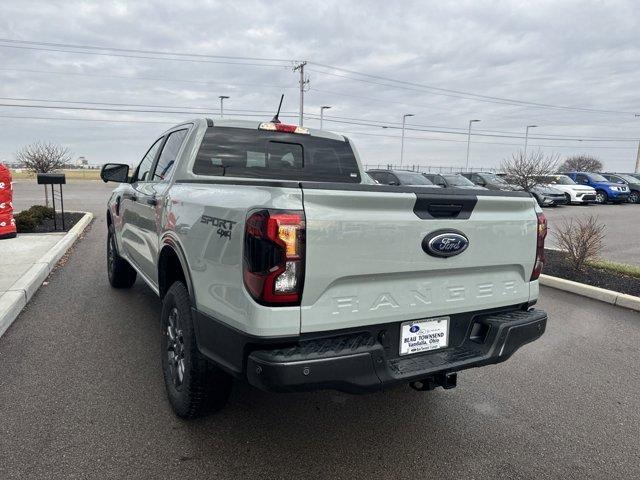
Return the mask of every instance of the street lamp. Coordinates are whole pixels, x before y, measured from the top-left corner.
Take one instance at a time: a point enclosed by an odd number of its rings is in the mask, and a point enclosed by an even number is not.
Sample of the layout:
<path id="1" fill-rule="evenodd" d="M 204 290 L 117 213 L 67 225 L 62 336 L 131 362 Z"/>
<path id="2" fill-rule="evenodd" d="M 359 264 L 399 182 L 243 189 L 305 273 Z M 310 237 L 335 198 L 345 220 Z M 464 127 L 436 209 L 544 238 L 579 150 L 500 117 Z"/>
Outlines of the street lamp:
<path id="1" fill-rule="evenodd" d="M 638 143 L 638 147 L 636 161 L 634 172 L 635 173 L 640 173 L 640 140 Z M 635 114 L 635 117 L 640 117 L 640 114 Z"/>
<path id="2" fill-rule="evenodd" d="M 220 97 L 219 95 L 220 103 L 220 113 L 222 119 L 223 117 L 223 103 L 225 99 L 229 99 L 231 97 L 222 95 Z"/>
<path id="3" fill-rule="evenodd" d="M 469 121 L 468 128 L 468 139 L 467 146 L 466 161 L 466 165 L 465 169 L 468 170 L 469 166 L 469 161 L 470 141 L 471 125 L 476 122 L 480 122 L 482 120 L 474 119 Z"/>
<path id="4" fill-rule="evenodd" d="M 414 114 L 405 114 L 403 115 L 402 124 L 402 129 L 401 144 L 401 148 L 400 165 L 402 165 L 403 161 L 404 142 L 406 118 L 414 116 Z"/>
<path id="5" fill-rule="evenodd" d="M 535 125 L 527 125 L 526 128 L 525 134 L 524 153 L 524 157 L 526 158 L 527 147 L 528 139 L 528 133 L 530 128 L 536 128 L 539 126 Z"/>
<path id="6" fill-rule="evenodd" d="M 320 129 L 324 128 L 323 127 L 323 116 L 324 110 L 326 110 L 332 108 L 331 106 L 321 106 L 320 111 Z"/>

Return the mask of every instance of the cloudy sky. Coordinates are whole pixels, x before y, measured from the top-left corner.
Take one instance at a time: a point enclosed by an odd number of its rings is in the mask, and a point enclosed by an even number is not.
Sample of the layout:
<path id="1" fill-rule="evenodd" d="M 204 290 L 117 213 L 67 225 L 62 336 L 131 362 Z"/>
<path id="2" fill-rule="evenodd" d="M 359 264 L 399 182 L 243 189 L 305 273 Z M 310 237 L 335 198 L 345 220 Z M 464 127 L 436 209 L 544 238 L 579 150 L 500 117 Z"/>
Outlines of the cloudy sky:
<path id="1" fill-rule="evenodd" d="M 530 131 L 529 148 L 541 148 L 548 154 L 588 153 L 600 157 L 610 170 L 629 171 L 633 169 L 640 135 L 640 103 L 638 66 L 640 62 L 640 5 L 633 1 L 492 2 L 320 1 L 152 2 L 2 1 L 0 20 L 0 160 L 11 161 L 18 147 L 37 140 L 60 142 L 97 165 L 108 161 L 137 163 L 156 136 L 172 124 L 194 116 L 219 115 L 219 95 L 229 95 L 224 112 L 237 117 L 269 120 L 281 93 L 285 94 L 284 110 L 294 116 L 298 109 L 298 74 L 291 71 L 295 61 L 307 60 L 308 87 L 305 103 L 305 125 L 317 128 L 320 105 L 332 105 L 325 118 L 325 128 L 351 136 L 367 164 L 398 163 L 400 154 L 400 124 L 404 113 L 415 114 L 407 120 L 404 163 L 438 166 L 465 165 L 468 121 L 475 118 L 469 159 L 472 167 L 494 166 L 523 146 L 525 125 L 538 125 Z M 192 55 L 164 55 L 162 51 Z"/>

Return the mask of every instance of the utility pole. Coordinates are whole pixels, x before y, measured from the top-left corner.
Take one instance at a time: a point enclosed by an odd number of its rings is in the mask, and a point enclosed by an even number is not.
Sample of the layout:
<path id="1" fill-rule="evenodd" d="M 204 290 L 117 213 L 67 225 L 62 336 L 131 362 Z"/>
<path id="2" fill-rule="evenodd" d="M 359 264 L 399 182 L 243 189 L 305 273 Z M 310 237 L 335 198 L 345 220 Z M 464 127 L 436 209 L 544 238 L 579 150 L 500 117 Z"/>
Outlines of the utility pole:
<path id="1" fill-rule="evenodd" d="M 304 72 L 304 68 L 307 63 L 306 61 L 302 61 L 293 67 L 294 72 L 299 70 L 300 75 L 299 84 L 300 93 L 299 114 L 299 125 L 303 127 L 304 102 L 304 96 L 305 86 L 309 83 L 309 79 L 305 79 Z"/>
<path id="2" fill-rule="evenodd" d="M 320 113 L 320 129 L 324 128 L 323 127 L 323 116 L 324 110 L 332 108 L 331 106 L 321 106 Z"/>
<path id="3" fill-rule="evenodd" d="M 635 168 L 634 173 L 640 173 L 640 141 L 639 139 Z M 640 117 L 640 114 L 635 114 L 635 117 Z"/>
<path id="4" fill-rule="evenodd" d="M 401 147 L 400 164 L 400 166 L 402 166 L 403 160 L 404 142 L 405 132 L 405 128 L 406 118 L 414 116 L 414 114 L 405 114 L 403 115 L 402 124 Z"/>
<path id="5" fill-rule="evenodd" d="M 468 139 L 467 146 L 466 159 L 466 163 L 465 170 L 468 170 L 469 166 L 469 162 L 470 142 L 470 136 L 472 123 L 479 122 L 481 121 L 477 119 L 474 119 L 469 121 L 468 128 Z"/>
<path id="6" fill-rule="evenodd" d="M 223 100 L 231 98 L 228 96 L 221 95 L 219 96 L 220 102 L 220 115 L 222 119 L 223 117 Z"/>
<path id="7" fill-rule="evenodd" d="M 527 145 L 528 141 L 528 133 L 530 128 L 537 128 L 537 125 L 527 125 L 526 128 L 525 135 L 524 152 L 524 156 L 526 160 Z"/>

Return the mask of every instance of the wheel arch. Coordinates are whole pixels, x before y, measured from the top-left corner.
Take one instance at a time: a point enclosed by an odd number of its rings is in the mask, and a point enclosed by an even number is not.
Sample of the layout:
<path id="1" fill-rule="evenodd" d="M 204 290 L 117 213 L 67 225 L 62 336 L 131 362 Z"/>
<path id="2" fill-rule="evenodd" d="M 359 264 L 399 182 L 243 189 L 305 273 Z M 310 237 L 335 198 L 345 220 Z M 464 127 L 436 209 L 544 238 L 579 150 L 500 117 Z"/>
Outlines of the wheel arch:
<path id="1" fill-rule="evenodd" d="M 176 237 L 172 235 L 167 235 L 161 239 L 161 246 L 158 256 L 158 285 L 159 295 L 162 300 L 170 287 L 175 281 L 180 280 L 184 282 L 189 294 L 192 303 L 195 307 L 195 294 L 188 263 L 184 250 Z"/>

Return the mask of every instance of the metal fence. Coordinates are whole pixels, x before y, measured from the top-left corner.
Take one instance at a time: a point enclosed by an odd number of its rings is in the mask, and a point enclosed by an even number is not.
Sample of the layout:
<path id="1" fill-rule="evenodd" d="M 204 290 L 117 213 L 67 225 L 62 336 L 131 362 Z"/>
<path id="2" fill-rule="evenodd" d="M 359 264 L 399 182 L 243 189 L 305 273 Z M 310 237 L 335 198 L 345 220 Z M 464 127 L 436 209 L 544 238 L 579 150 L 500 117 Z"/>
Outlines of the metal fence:
<path id="1" fill-rule="evenodd" d="M 490 172 L 499 173 L 500 169 L 496 167 L 473 167 L 465 168 L 461 166 L 441 166 L 419 165 L 407 165 L 385 164 L 365 164 L 364 166 L 365 170 L 376 169 L 399 170 L 430 173 L 455 173 L 464 171 L 475 172 Z"/>

